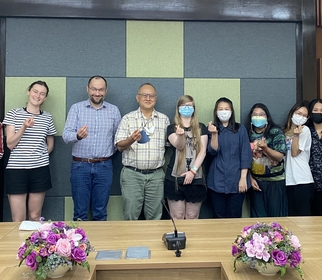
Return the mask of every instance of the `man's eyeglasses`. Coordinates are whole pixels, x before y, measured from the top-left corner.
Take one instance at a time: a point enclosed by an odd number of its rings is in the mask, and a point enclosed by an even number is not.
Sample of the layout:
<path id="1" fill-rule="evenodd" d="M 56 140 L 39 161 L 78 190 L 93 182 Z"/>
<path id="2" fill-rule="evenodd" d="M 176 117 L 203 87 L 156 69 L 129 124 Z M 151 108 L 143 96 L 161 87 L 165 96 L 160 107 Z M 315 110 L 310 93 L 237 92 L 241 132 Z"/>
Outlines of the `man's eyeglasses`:
<path id="1" fill-rule="evenodd" d="M 138 93 L 138 95 L 144 97 L 142 98 L 147 99 L 149 97 L 151 99 L 152 99 L 156 98 L 156 94 L 150 94 L 142 93 Z"/>
<path id="2" fill-rule="evenodd" d="M 106 90 L 107 89 L 103 88 L 98 89 L 93 87 L 89 87 L 89 89 L 93 92 L 98 92 L 102 93 L 106 91 Z"/>

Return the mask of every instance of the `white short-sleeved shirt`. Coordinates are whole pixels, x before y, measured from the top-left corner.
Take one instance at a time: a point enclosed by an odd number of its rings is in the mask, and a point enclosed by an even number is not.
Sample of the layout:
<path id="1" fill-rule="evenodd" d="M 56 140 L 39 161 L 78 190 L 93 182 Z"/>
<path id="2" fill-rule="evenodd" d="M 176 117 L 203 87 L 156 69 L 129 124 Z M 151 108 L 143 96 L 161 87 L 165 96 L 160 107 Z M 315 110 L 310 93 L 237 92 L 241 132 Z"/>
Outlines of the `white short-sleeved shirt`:
<path id="1" fill-rule="evenodd" d="M 309 165 L 310 152 L 311 144 L 312 140 L 310 131 L 307 126 L 303 126 L 303 129 L 299 136 L 299 148 L 301 151 L 301 153 L 295 157 L 291 157 L 291 153 L 292 137 L 286 136 L 287 153 L 286 154 L 285 160 L 286 182 L 286 186 L 290 185 L 294 185 L 303 184 L 313 183 L 313 179 Z"/>

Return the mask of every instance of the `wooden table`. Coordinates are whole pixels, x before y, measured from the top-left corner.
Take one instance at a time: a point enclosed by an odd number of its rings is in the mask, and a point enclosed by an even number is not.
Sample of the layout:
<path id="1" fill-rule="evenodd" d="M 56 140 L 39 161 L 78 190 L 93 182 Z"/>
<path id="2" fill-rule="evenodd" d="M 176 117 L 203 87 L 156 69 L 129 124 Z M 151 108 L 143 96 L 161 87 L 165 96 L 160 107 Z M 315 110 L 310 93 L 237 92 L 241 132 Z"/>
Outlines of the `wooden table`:
<path id="1" fill-rule="evenodd" d="M 166 232 L 173 232 L 171 220 L 151 221 L 118 221 L 96 222 L 83 222 L 79 224 L 85 230 L 95 250 L 122 250 L 123 254 L 121 260 L 111 260 L 99 261 L 95 260 L 96 252 L 92 252 L 88 259 L 91 266 L 91 273 L 80 267 L 76 267 L 60 279 L 94 280 L 109 279 L 118 280 L 129 279 L 133 280 L 140 279 L 192 279 L 196 280 L 209 279 L 236 280 L 255 280 L 268 279 L 246 265 L 238 264 L 237 272 L 233 272 L 233 263 L 231 253 L 231 246 L 236 236 L 246 225 L 250 225 L 259 221 L 268 223 L 274 221 L 279 223 L 291 230 L 297 235 L 302 245 L 302 254 L 305 262 L 302 266 L 306 280 L 315 280 L 322 279 L 321 267 L 322 263 L 322 217 L 290 217 L 286 218 L 236 219 L 207 220 L 203 219 L 197 220 L 189 220 L 176 221 L 178 231 L 185 231 L 187 239 L 186 249 L 182 250 L 182 256 L 177 258 L 174 251 L 167 250 L 161 239 L 162 235 Z M 18 231 L 19 223 L 0 223 L 0 279 L 24 279 L 33 280 L 34 278 L 29 273 L 29 278 L 24 278 L 30 271 L 25 265 L 17 267 L 16 255 L 19 246 L 31 232 Z M 128 246 L 148 246 L 151 251 L 151 259 L 131 260 L 125 259 L 125 254 Z M 288 269 L 286 275 L 281 279 L 286 280 L 300 279 L 295 269 Z M 278 279 L 278 275 L 269 279 Z"/>

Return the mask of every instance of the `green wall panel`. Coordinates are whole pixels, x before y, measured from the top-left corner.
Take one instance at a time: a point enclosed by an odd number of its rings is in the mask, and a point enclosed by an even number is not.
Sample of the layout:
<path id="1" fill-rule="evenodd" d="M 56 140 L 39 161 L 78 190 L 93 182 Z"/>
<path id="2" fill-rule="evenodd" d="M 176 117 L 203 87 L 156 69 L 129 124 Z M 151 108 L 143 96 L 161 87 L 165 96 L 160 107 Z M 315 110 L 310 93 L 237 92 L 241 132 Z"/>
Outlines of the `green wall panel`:
<path id="1" fill-rule="evenodd" d="M 179 78 L 183 77 L 183 22 L 149 21 L 151 22 L 141 21 L 127 21 L 126 30 L 127 34 L 126 47 L 126 72 L 127 77 L 166 77 Z"/>
<path id="2" fill-rule="evenodd" d="M 108 215 L 108 220 L 124 220 L 123 216 L 122 201 L 122 196 L 118 195 L 120 196 L 110 196 L 107 209 Z M 67 221 L 72 221 L 73 219 L 73 202 L 72 197 L 65 197 L 65 211 L 64 220 Z"/>
<path id="3" fill-rule="evenodd" d="M 17 107 L 25 107 L 28 100 L 27 89 L 31 83 L 38 80 L 42 80 L 46 82 L 49 88 L 49 94 L 47 98 L 42 106 L 42 110 L 49 112 L 53 117 L 55 126 L 57 130 L 56 136 L 61 136 L 64 126 L 65 122 L 66 110 L 66 78 L 62 77 L 6 77 L 6 82 L 5 86 L 6 90 L 5 95 L 5 112 L 7 112 L 11 109 Z"/>
<path id="4" fill-rule="evenodd" d="M 208 126 L 209 121 L 213 120 L 213 111 L 215 103 L 219 97 L 227 97 L 232 101 L 234 106 L 235 112 L 236 121 L 240 121 L 240 79 L 184 79 L 184 94 L 193 96 L 195 100 L 196 104 L 196 109 L 198 116 L 198 120 Z"/>

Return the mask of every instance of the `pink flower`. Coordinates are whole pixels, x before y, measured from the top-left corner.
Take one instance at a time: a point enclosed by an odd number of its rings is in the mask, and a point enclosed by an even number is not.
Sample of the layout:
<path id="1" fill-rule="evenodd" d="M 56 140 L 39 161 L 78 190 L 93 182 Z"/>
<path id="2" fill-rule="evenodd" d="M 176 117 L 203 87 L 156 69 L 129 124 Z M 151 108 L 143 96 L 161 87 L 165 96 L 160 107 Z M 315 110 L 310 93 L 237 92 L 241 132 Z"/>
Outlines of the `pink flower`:
<path id="1" fill-rule="evenodd" d="M 84 251 L 86 250 L 87 246 L 85 243 L 81 243 L 83 244 L 80 244 L 78 248 Z"/>
<path id="2" fill-rule="evenodd" d="M 55 252 L 56 252 L 60 255 L 64 257 L 70 257 L 71 253 L 71 245 L 69 241 L 70 240 L 64 239 L 59 239 L 56 244 Z"/>
<path id="3" fill-rule="evenodd" d="M 51 253 L 55 252 L 55 247 L 57 246 L 53 245 L 49 247 L 48 252 Z"/>
<path id="4" fill-rule="evenodd" d="M 292 235 L 291 238 L 291 242 L 294 248 L 297 249 L 301 247 L 301 245 L 298 238 L 296 237 L 298 236 Z"/>
<path id="5" fill-rule="evenodd" d="M 52 223 L 45 223 L 41 225 L 39 229 L 39 232 L 50 231 L 52 228 Z"/>

